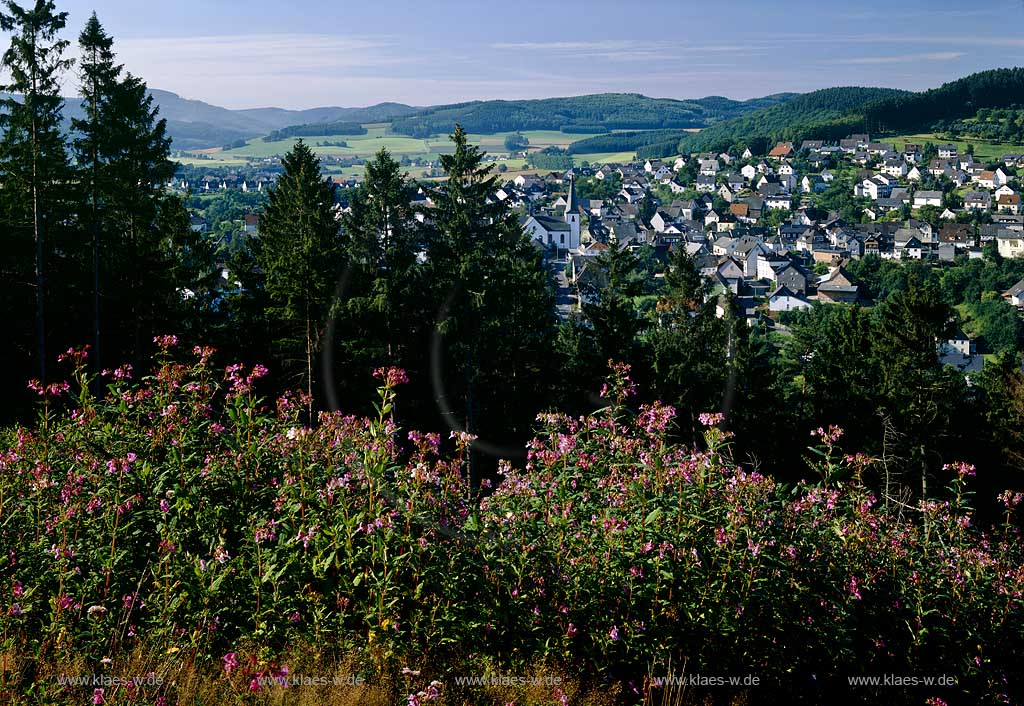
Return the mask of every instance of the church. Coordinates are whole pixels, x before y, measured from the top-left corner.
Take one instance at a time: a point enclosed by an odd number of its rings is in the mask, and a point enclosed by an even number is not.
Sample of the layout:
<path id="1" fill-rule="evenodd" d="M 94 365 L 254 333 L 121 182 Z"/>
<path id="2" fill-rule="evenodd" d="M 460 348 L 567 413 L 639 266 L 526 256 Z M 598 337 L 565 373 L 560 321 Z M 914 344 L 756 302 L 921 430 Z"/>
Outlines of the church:
<path id="1" fill-rule="evenodd" d="M 529 215 L 524 222 L 524 229 L 531 238 L 545 248 L 551 248 L 563 252 L 569 250 L 575 250 L 580 247 L 581 227 L 581 215 L 574 184 L 574 177 L 570 172 L 569 193 L 562 220 L 553 215 Z"/>

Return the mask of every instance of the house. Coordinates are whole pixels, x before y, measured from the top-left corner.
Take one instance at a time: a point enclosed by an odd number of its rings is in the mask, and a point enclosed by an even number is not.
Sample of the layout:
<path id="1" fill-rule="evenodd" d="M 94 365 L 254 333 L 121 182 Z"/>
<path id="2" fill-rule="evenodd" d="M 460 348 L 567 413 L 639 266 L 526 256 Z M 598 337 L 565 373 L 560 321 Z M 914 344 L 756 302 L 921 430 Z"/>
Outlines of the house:
<path id="1" fill-rule="evenodd" d="M 908 172 L 907 162 L 899 159 L 886 159 L 881 166 L 881 172 L 890 176 L 898 178 L 905 176 Z"/>
<path id="2" fill-rule="evenodd" d="M 789 263 L 778 269 L 775 272 L 773 281 L 779 285 L 784 286 L 791 291 L 802 295 L 807 293 L 811 282 L 811 277 L 802 267 L 791 261 Z"/>
<path id="3" fill-rule="evenodd" d="M 790 142 L 780 142 L 769 152 L 768 157 L 778 159 L 789 158 L 793 153 L 793 144 Z"/>
<path id="4" fill-rule="evenodd" d="M 1021 200 L 1019 195 L 1015 194 L 1004 195 L 998 195 L 997 207 L 1000 212 L 1015 214 L 1015 215 L 1020 213 Z"/>
<path id="5" fill-rule="evenodd" d="M 915 236 L 902 243 L 898 243 L 897 247 L 900 256 L 904 259 L 910 259 L 919 260 L 923 259 L 926 248 L 919 238 Z"/>
<path id="6" fill-rule="evenodd" d="M 800 150 L 802 152 L 817 150 L 821 149 L 824 145 L 824 142 L 820 140 L 804 140 L 801 145 Z"/>
<path id="7" fill-rule="evenodd" d="M 887 198 L 891 195 L 893 187 L 893 182 L 892 178 L 882 174 L 878 174 L 870 178 L 866 178 L 854 187 L 854 192 L 855 196 L 863 197 L 875 200 L 882 198 Z"/>
<path id="8" fill-rule="evenodd" d="M 858 282 L 841 266 L 830 268 L 829 274 L 822 278 L 818 284 L 818 301 L 825 303 L 856 303 L 862 300 L 861 290 Z"/>
<path id="9" fill-rule="evenodd" d="M 995 179 L 996 179 L 994 171 L 985 170 L 980 172 L 975 178 L 974 180 L 980 187 L 991 190 L 996 188 Z"/>
<path id="10" fill-rule="evenodd" d="M 209 224 L 205 218 L 196 214 L 190 215 L 190 226 L 191 230 L 197 233 L 204 233 L 208 232 Z"/>
<path id="11" fill-rule="evenodd" d="M 792 200 L 789 194 L 785 193 L 778 193 L 767 196 L 764 201 L 765 206 L 770 209 L 783 210 L 791 210 L 792 206 Z"/>
<path id="12" fill-rule="evenodd" d="M 259 218 L 259 214 L 245 214 L 243 218 L 243 228 L 245 233 L 252 235 L 256 235 L 258 232 Z"/>
<path id="13" fill-rule="evenodd" d="M 1001 230 L 996 237 L 998 253 L 1005 258 L 1015 258 L 1024 255 L 1024 233 L 1006 230 Z"/>
<path id="14" fill-rule="evenodd" d="M 939 159 L 957 159 L 957 149 L 954 145 L 948 144 L 938 146 L 938 155 Z"/>
<path id="15" fill-rule="evenodd" d="M 710 193 L 716 191 L 716 184 L 715 177 L 711 175 L 707 175 L 702 173 L 703 174 L 698 175 L 696 179 L 695 187 L 698 192 L 705 193 Z"/>
<path id="16" fill-rule="evenodd" d="M 748 164 L 741 168 L 740 173 L 746 180 L 750 181 L 754 179 L 757 175 L 758 171 L 756 167 Z"/>
<path id="17" fill-rule="evenodd" d="M 742 174 L 731 173 L 726 176 L 726 185 L 734 192 L 739 192 L 746 186 L 746 180 Z"/>
<path id="18" fill-rule="evenodd" d="M 990 210 L 992 203 L 992 198 L 990 194 L 986 192 L 971 191 L 964 195 L 964 208 L 968 210 Z"/>
<path id="19" fill-rule="evenodd" d="M 963 248 L 975 245 L 976 238 L 973 226 L 966 224 L 946 224 L 939 230 L 939 244 L 951 244 Z"/>
<path id="20" fill-rule="evenodd" d="M 813 306 L 811 302 L 801 294 L 793 292 L 784 285 L 780 285 L 777 289 L 768 296 L 769 311 L 773 312 L 790 311 L 802 309 L 807 309 Z"/>
<path id="21" fill-rule="evenodd" d="M 918 208 L 925 206 L 932 206 L 941 207 L 942 203 L 943 195 L 941 191 L 927 190 L 924 190 L 914 193 L 913 207 Z"/>
<path id="22" fill-rule="evenodd" d="M 1024 307 L 1024 279 L 1022 279 L 1005 292 L 1002 296 L 1012 305 L 1019 308 Z"/>
<path id="23" fill-rule="evenodd" d="M 700 161 L 699 174 L 701 175 L 714 177 L 720 169 L 719 163 L 717 159 L 704 159 Z"/>
<path id="24" fill-rule="evenodd" d="M 906 177 L 908 181 L 914 182 L 918 182 L 922 180 L 923 176 L 920 169 L 916 165 L 907 172 Z"/>
<path id="25" fill-rule="evenodd" d="M 808 175 L 803 177 L 800 183 L 801 185 L 801 191 L 804 193 L 820 193 L 828 189 L 828 184 L 822 179 L 820 175 Z"/>

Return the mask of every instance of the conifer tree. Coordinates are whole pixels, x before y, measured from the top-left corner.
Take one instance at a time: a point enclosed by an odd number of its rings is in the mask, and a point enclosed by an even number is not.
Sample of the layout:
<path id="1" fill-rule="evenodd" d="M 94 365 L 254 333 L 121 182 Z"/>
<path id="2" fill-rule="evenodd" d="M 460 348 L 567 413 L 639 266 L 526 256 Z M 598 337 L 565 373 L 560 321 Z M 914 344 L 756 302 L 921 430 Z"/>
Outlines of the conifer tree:
<path id="1" fill-rule="evenodd" d="M 80 58 L 80 89 L 85 117 L 73 119 L 72 125 L 79 135 L 74 144 L 81 182 L 90 205 L 81 215 L 91 234 L 93 287 L 93 359 L 97 368 L 102 368 L 100 324 L 101 299 L 100 244 L 101 173 L 103 165 L 100 153 L 105 142 L 109 142 L 108 125 L 104 119 L 107 98 L 113 93 L 121 68 L 114 63 L 113 39 L 106 34 L 94 11 L 79 38 Z"/>
<path id="2" fill-rule="evenodd" d="M 73 121 L 78 136 L 74 144 L 80 179 L 89 202 L 82 219 L 91 234 L 94 334 L 98 357 L 102 331 L 116 358 L 127 355 L 139 362 L 151 334 L 178 329 L 183 290 L 195 290 L 195 283 L 176 281 L 175 276 L 184 272 L 173 259 L 173 244 L 189 238 L 182 202 L 164 193 L 163 186 L 173 176 L 175 167 L 169 158 L 171 140 L 145 83 L 129 73 L 122 76 L 122 67 L 114 62 L 113 42 L 93 13 L 79 39 L 82 58 L 80 74 L 84 118 Z"/>
<path id="3" fill-rule="evenodd" d="M 547 366 L 554 329 L 554 298 L 550 280 L 540 253 L 525 234 L 516 214 L 494 195 L 498 184 L 491 165 L 483 166 L 483 152 L 469 144 L 465 131 L 458 124 L 451 136 L 455 152 L 440 157 L 447 179 L 432 190 L 431 224 L 428 231 L 426 270 L 439 316 L 436 326 L 447 353 L 437 363 L 441 373 L 436 378 L 441 410 L 451 428 L 509 441 L 528 431 L 534 415 L 544 403 L 536 391 L 546 389 Z"/>
<path id="4" fill-rule="evenodd" d="M 3 204 L 11 242 L 3 244 L 8 253 L 23 253 L 26 238 L 34 244 L 34 284 L 36 347 L 40 378 L 45 384 L 47 373 L 47 344 L 46 305 L 48 291 L 47 261 L 51 246 L 48 238 L 63 220 L 56 206 L 62 189 L 68 186 L 68 162 L 60 123 L 63 104 L 59 91 L 61 75 L 72 63 L 63 57 L 68 41 L 59 38 L 59 33 L 66 25 L 67 12 L 56 12 L 53 0 L 39 0 L 28 10 L 12 0 L 5 0 L 0 16 L 0 29 L 12 33 L 10 45 L 2 57 L 2 66 L 11 78 L 0 90 L 13 95 L 0 100 L 0 169 L 4 176 Z M 17 281 L 26 281 L 28 268 L 19 267 L 16 259 L 10 275 Z"/>
<path id="5" fill-rule="evenodd" d="M 331 311 L 332 296 L 342 270 L 342 255 L 332 187 L 321 175 L 319 158 L 300 139 L 282 161 L 284 171 L 271 191 L 266 209 L 261 219 L 259 235 L 252 243 L 254 257 L 265 278 L 265 291 L 268 302 L 268 319 L 274 331 L 272 345 L 278 359 L 291 382 L 299 382 L 312 398 L 315 384 L 314 369 Z"/>

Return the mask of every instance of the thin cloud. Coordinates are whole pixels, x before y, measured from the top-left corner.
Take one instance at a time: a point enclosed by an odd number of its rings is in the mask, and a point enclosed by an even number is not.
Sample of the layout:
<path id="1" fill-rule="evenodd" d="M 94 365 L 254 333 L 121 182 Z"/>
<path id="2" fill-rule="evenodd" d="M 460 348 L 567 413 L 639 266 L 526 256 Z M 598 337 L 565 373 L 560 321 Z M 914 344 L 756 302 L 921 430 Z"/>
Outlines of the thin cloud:
<path id="1" fill-rule="evenodd" d="M 964 56 L 965 52 L 933 52 L 929 53 L 910 54 L 893 56 L 877 56 L 855 57 L 824 61 L 820 63 L 834 65 L 865 65 L 896 64 L 911 61 L 950 61 L 958 59 Z"/>

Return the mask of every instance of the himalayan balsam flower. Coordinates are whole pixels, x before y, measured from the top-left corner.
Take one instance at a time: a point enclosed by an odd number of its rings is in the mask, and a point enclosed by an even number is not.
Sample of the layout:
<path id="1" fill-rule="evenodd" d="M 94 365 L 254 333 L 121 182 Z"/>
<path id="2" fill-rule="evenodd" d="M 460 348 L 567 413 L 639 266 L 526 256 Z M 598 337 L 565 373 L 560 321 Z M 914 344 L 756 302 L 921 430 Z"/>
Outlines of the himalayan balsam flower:
<path id="1" fill-rule="evenodd" d="M 100 705 L 105 703 L 105 692 L 104 688 L 98 688 L 94 690 L 92 701 L 93 705 Z"/>
<path id="2" fill-rule="evenodd" d="M 943 465 L 943 470 L 955 470 L 959 479 L 962 480 L 969 476 L 976 476 L 976 471 L 975 466 L 961 461 Z"/>
<path id="3" fill-rule="evenodd" d="M 609 633 L 609 638 L 613 641 L 619 641 L 621 638 L 620 632 L 617 626 L 613 626 Z"/>
<path id="4" fill-rule="evenodd" d="M 239 663 L 236 652 L 230 652 L 223 655 L 224 670 L 227 674 L 239 666 Z"/>
<path id="5" fill-rule="evenodd" d="M 724 414 L 720 413 L 712 413 L 706 412 L 699 415 L 699 421 L 704 426 L 711 427 L 720 425 L 724 420 Z"/>
<path id="6" fill-rule="evenodd" d="M 374 369 L 373 376 L 382 380 L 387 387 L 393 387 L 402 384 L 407 384 L 409 381 L 406 373 L 404 369 L 398 367 L 382 368 Z"/>

